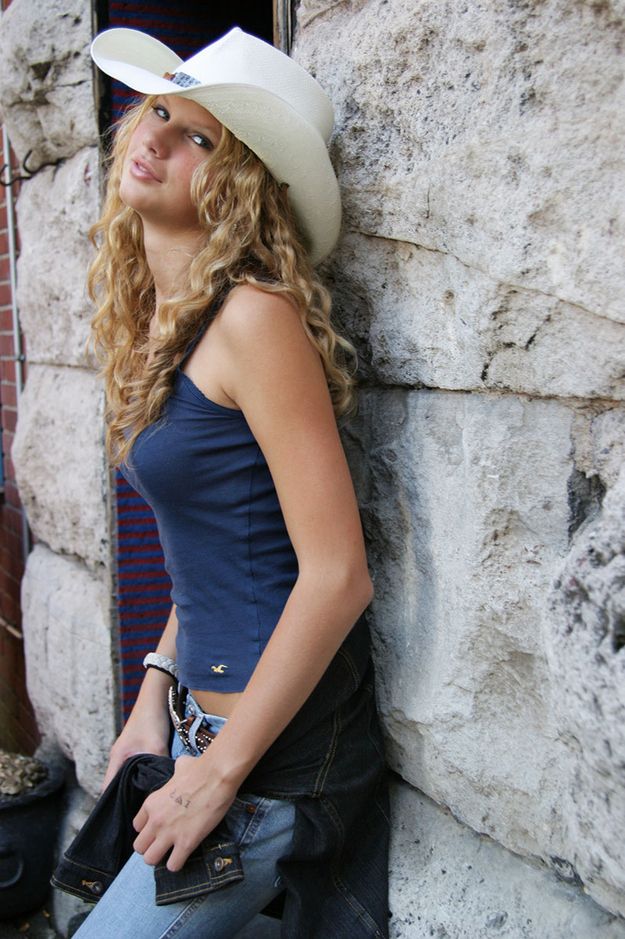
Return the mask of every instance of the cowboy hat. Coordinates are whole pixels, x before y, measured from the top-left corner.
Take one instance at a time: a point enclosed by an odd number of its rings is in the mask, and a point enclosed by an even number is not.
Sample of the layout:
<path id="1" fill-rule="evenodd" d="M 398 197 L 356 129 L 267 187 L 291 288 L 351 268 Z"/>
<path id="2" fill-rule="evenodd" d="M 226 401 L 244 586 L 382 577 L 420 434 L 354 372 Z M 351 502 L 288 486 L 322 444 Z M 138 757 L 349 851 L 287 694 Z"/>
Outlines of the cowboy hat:
<path id="1" fill-rule="evenodd" d="M 307 244 L 312 262 L 317 264 L 333 249 L 339 234 L 341 211 L 338 183 L 328 156 L 327 142 L 331 134 L 334 114 L 330 100 L 315 79 L 293 60 L 273 46 L 236 27 L 185 61 L 157 39 L 135 29 L 115 28 L 102 32 L 92 41 L 91 54 L 97 66 L 105 73 L 141 93 L 152 95 L 179 94 L 202 105 L 258 156 L 279 183 L 287 183 L 289 199 Z"/>

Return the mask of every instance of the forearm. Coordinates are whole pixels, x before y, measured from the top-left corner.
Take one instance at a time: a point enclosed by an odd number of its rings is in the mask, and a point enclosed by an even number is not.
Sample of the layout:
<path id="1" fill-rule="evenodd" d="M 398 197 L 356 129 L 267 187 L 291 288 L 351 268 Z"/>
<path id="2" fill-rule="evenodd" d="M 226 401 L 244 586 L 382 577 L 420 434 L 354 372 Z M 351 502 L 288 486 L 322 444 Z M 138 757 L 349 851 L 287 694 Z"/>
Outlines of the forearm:
<path id="1" fill-rule="evenodd" d="M 340 645 L 372 598 L 372 587 L 368 576 L 359 575 L 339 577 L 329 572 L 321 572 L 298 578 L 269 642 L 246 688 L 228 721 L 205 755 L 212 767 L 218 767 L 225 780 L 240 783 L 301 707 L 317 684 Z"/>

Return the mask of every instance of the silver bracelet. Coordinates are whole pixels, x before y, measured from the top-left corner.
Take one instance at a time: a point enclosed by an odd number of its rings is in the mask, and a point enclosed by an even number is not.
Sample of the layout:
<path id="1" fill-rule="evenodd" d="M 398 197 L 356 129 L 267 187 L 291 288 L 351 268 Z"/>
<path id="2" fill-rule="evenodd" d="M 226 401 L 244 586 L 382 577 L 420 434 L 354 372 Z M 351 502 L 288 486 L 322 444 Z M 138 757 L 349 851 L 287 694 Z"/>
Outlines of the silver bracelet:
<path id="1" fill-rule="evenodd" d="M 144 669 L 154 668 L 167 674 L 171 677 L 177 680 L 178 676 L 178 667 L 175 661 L 171 658 L 156 652 L 151 652 L 145 655 L 143 662 Z"/>

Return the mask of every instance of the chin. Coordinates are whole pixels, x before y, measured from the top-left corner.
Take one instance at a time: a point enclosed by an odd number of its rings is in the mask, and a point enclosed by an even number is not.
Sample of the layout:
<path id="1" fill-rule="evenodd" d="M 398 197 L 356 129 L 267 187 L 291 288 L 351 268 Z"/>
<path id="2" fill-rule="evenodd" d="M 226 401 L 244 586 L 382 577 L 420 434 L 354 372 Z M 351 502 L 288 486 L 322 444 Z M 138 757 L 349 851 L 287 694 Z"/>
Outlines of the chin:
<path id="1" fill-rule="evenodd" d="M 128 180 L 123 174 L 118 191 L 119 198 L 125 205 L 140 212 L 141 207 L 146 203 L 142 193 L 137 191 L 137 187 L 133 183 L 132 179 Z"/>

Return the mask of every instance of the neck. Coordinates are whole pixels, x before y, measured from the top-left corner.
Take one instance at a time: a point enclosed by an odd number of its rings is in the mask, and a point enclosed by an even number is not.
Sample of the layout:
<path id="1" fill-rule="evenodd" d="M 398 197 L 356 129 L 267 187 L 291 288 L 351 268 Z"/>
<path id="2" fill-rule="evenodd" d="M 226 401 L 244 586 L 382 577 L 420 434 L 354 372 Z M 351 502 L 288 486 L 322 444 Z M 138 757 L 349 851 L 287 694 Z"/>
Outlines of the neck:
<path id="1" fill-rule="evenodd" d="M 186 274 L 193 258 L 197 253 L 204 239 L 203 233 L 194 230 L 175 232 L 158 230 L 144 224 L 144 248 L 147 262 L 154 279 L 156 304 L 157 308 L 163 302 L 173 297 L 183 287 Z"/>

